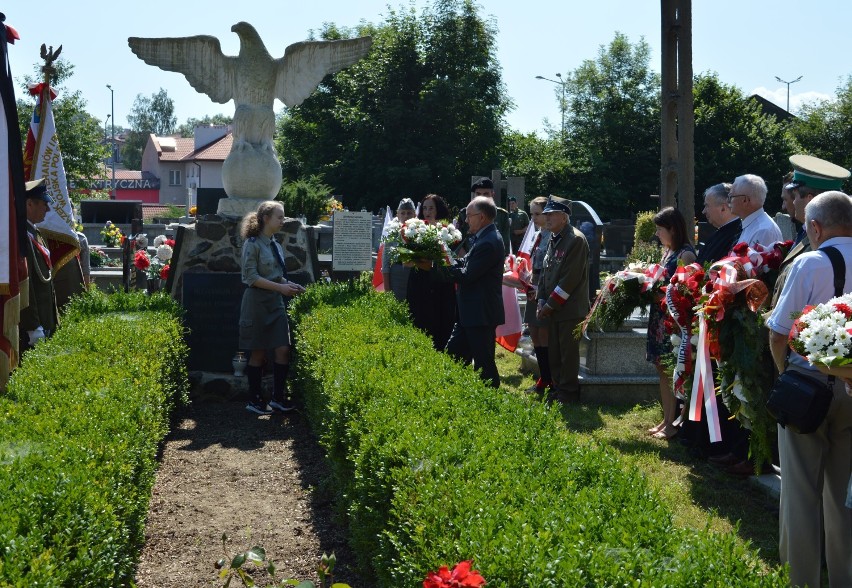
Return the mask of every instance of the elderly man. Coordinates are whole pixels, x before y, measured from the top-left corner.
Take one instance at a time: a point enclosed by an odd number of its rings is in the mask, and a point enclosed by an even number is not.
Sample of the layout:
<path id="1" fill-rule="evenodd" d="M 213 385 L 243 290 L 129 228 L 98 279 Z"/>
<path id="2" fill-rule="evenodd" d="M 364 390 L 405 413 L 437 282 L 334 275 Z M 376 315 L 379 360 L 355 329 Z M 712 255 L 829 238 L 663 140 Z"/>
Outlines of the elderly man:
<path id="1" fill-rule="evenodd" d="M 852 397 L 847 395 L 842 382 L 838 381 L 833 384 L 833 398 L 825 420 L 814 433 L 800 434 L 785 428 L 778 429 L 782 477 L 779 522 L 779 545 L 781 561 L 789 564 L 791 584 L 795 586 L 821 586 L 822 544 L 831 586 L 852 586 L 852 511 L 844 506 L 852 462 Z M 787 340 L 795 315 L 806 306 L 826 302 L 835 295 L 833 266 L 823 249 L 832 247 L 840 252 L 847 268 L 852 264 L 852 200 L 843 192 L 831 191 L 815 196 L 805 207 L 805 227 L 813 251 L 802 254 L 791 264 L 788 276 L 776 306 L 767 322 L 772 357 L 779 372 L 789 369 L 800 371 L 825 382 L 826 378 L 803 357 L 788 349 Z M 847 271 L 843 291 L 852 291 L 852 272 Z"/>
<path id="2" fill-rule="evenodd" d="M 497 213 L 494 222 L 497 229 L 503 240 L 504 246 L 504 256 L 509 255 L 510 241 L 510 220 L 508 212 L 504 209 L 496 205 L 497 204 L 494 186 L 492 180 L 486 177 L 481 177 L 471 185 L 471 199 L 482 196 L 490 198 L 495 205 Z M 461 254 L 470 249 L 469 236 L 470 232 L 466 218 L 466 209 L 462 209 L 459 214 L 456 224 L 462 234 L 462 241 L 458 248 Z"/>
<path id="3" fill-rule="evenodd" d="M 589 246 L 583 233 L 570 225 L 569 220 L 571 201 L 552 195 L 543 210 L 546 220 L 546 227 L 551 233 L 537 289 L 537 318 L 548 321 L 548 350 L 553 383 L 549 400 L 554 400 L 563 403 L 579 399 L 580 390 L 579 381 L 579 341 L 574 333 L 576 328 L 589 312 Z"/>
<path id="4" fill-rule="evenodd" d="M 498 389 L 500 380 L 495 361 L 495 343 L 497 326 L 505 322 L 505 318 L 502 294 L 502 278 L 504 263 L 504 248 L 502 239 L 494 223 L 498 211 L 492 199 L 486 196 L 476 196 L 466 207 L 465 214 L 470 230 L 470 247 L 467 254 L 450 267 L 421 262 L 417 265 L 423 269 L 436 268 L 444 278 L 457 283 L 456 297 L 458 308 L 458 317 L 446 346 L 447 353 L 467 364 L 473 363 L 474 367 L 479 370 L 481 379 Z"/>
<path id="5" fill-rule="evenodd" d="M 50 252 L 36 225 L 44 220 L 53 200 L 48 192 L 43 179 L 26 182 L 26 227 L 28 240 L 25 254 L 28 270 L 29 296 L 26 307 L 21 309 L 19 329 L 21 336 L 21 350 L 32 348 L 39 340 L 51 335 L 59 325 L 58 313 L 53 281 Z"/>
<path id="6" fill-rule="evenodd" d="M 728 202 L 728 196 L 732 186 L 726 183 L 720 183 L 707 188 L 704 193 L 704 206 L 703 213 L 708 222 L 717 229 L 700 250 L 697 256 L 697 262 L 701 264 L 708 262 L 714 262 L 726 256 L 731 250 L 741 232 L 741 220 L 732 212 Z"/>
<path id="7" fill-rule="evenodd" d="M 782 239 L 782 234 L 778 226 L 763 209 L 767 193 L 767 188 L 763 179 L 756 175 L 748 174 L 735 178 L 728 199 L 729 206 L 733 214 L 740 218 L 742 223 L 742 232 L 736 242 L 746 242 L 750 246 L 757 244 L 768 246 Z"/>

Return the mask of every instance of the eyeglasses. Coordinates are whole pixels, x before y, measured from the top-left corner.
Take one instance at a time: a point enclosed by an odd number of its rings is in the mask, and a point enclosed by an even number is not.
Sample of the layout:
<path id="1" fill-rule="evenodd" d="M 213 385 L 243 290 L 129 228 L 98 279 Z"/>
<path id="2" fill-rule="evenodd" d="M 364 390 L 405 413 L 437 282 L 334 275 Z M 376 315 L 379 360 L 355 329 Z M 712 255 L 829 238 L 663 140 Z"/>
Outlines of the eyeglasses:
<path id="1" fill-rule="evenodd" d="M 484 213 L 478 212 L 477 213 L 473 213 L 467 214 L 467 218 L 470 218 L 476 216 L 480 216 Z"/>
<path id="2" fill-rule="evenodd" d="M 740 197 L 748 198 L 747 197 L 749 196 L 745 194 L 737 194 L 735 195 L 730 195 L 727 197 L 727 201 L 730 202 L 734 199 Z"/>

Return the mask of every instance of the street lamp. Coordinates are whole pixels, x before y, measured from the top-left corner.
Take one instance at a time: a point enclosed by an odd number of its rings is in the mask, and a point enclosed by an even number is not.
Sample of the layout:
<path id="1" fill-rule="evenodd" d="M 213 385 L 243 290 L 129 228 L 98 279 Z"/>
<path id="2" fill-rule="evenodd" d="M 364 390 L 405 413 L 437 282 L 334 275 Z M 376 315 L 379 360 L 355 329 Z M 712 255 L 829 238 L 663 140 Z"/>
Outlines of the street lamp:
<path id="1" fill-rule="evenodd" d="M 115 162 L 116 158 L 115 147 L 114 103 L 114 91 L 110 84 L 105 85 L 111 91 L 111 113 L 110 117 L 112 118 L 111 145 L 112 178 L 111 184 L 112 194 L 112 199 L 117 199 L 117 195 L 115 185 Z"/>
<path id="2" fill-rule="evenodd" d="M 566 91 L 565 87 L 566 83 L 559 72 L 554 75 L 560 80 L 557 80 L 550 79 L 539 75 L 535 76 L 535 79 L 544 80 L 561 86 L 561 100 L 560 104 L 561 114 L 561 128 L 563 139 L 564 141 L 565 129 L 566 101 L 565 96 Z"/>
<path id="3" fill-rule="evenodd" d="M 787 85 L 787 105 L 786 109 L 789 114 L 790 110 L 790 85 L 797 82 L 801 80 L 803 76 L 800 76 L 794 80 L 787 82 L 789 81 L 782 80 L 780 77 L 776 76 L 775 77 L 776 80 Z"/>

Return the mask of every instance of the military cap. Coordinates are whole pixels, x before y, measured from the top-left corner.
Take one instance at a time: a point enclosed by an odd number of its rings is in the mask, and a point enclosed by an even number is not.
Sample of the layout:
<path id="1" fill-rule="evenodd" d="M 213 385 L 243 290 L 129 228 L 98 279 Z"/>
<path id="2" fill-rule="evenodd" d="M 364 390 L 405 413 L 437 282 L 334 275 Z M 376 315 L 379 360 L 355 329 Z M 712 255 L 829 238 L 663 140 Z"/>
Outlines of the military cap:
<path id="1" fill-rule="evenodd" d="M 801 154 L 797 154 L 788 158 L 794 170 L 793 178 L 791 182 L 785 185 L 785 189 L 791 189 L 803 186 L 825 191 L 841 189 L 843 183 L 850 175 L 850 171 L 842 167 L 813 156 Z"/>
<path id="2" fill-rule="evenodd" d="M 471 188 L 471 192 L 472 192 L 478 189 L 488 189 L 493 190 L 494 186 L 492 180 L 486 177 L 482 177 L 472 184 Z"/>
<path id="3" fill-rule="evenodd" d="M 31 181 L 25 183 L 25 194 L 26 198 L 41 200 L 48 203 L 53 203 L 53 200 L 48 191 L 43 178 Z"/>
<path id="4" fill-rule="evenodd" d="M 551 195 L 542 212 L 544 214 L 552 212 L 563 212 L 570 215 L 571 213 L 571 205 L 572 203 L 569 199 Z"/>

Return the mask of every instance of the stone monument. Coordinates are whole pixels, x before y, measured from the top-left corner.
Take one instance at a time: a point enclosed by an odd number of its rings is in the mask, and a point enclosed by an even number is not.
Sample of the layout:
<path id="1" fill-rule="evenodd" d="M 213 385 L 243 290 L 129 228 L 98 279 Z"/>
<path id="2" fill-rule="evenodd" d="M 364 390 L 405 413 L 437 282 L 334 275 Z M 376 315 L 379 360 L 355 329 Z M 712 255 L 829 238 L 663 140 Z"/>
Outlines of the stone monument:
<path id="1" fill-rule="evenodd" d="M 217 103 L 226 103 L 233 98 L 236 106 L 233 127 L 234 139 L 232 149 L 223 165 L 222 176 L 223 186 L 229 198 L 220 200 L 217 213 L 240 217 L 256 208 L 261 200 L 275 199 L 282 181 L 281 166 L 277 159 L 272 141 L 275 123 L 273 104 L 276 97 L 289 107 L 301 104 L 316 88 L 327 74 L 334 73 L 358 61 L 368 53 L 372 42 L 371 37 L 332 41 L 306 41 L 288 45 L 282 58 L 272 59 L 254 27 L 245 22 L 239 22 L 230 29 L 240 37 L 240 51 L 237 57 L 223 55 L 218 38 L 206 35 L 178 38 L 149 38 L 129 37 L 128 43 L 132 51 L 145 62 L 165 70 L 182 73 L 193 87 Z"/>

